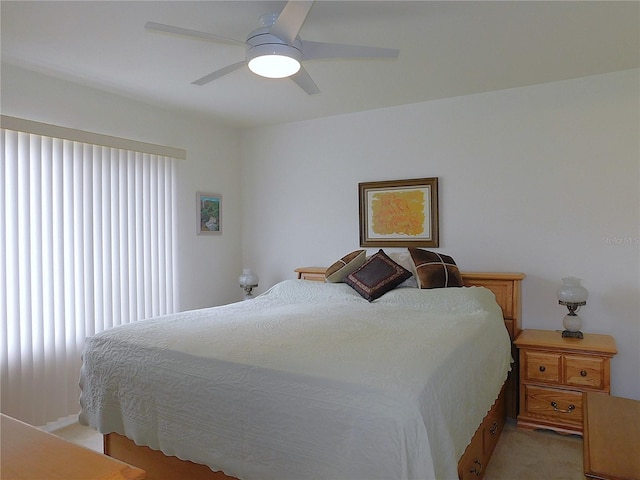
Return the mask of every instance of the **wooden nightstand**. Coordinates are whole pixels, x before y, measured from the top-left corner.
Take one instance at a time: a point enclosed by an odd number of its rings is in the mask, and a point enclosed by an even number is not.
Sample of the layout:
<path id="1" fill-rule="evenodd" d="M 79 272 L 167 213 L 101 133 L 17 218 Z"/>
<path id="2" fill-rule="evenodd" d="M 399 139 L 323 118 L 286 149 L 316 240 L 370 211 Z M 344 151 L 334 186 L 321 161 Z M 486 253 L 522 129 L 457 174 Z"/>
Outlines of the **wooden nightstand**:
<path id="1" fill-rule="evenodd" d="M 583 435 L 583 392 L 590 391 L 610 393 L 610 359 L 617 353 L 615 341 L 610 335 L 584 334 L 584 339 L 570 338 L 562 338 L 560 331 L 535 330 L 523 330 L 514 343 L 519 348 L 520 370 L 520 395 L 518 421 L 518 428 L 535 429 L 540 428 L 553 430 L 560 433 Z"/>
<path id="2" fill-rule="evenodd" d="M 299 279 L 325 282 L 325 275 L 326 267 L 301 267 L 294 270 L 297 274 L 297 278 Z"/>

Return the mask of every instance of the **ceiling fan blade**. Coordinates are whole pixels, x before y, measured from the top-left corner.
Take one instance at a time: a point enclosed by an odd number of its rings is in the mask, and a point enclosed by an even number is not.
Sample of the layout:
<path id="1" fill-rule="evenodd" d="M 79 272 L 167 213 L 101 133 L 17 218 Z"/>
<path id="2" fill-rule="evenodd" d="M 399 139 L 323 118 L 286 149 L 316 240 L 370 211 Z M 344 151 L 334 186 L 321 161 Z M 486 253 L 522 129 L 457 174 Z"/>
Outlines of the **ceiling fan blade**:
<path id="1" fill-rule="evenodd" d="M 290 0 L 285 6 L 279 15 L 276 21 L 269 32 L 284 41 L 289 45 L 292 45 L 300 30 L 314 2 L 305 0 Z"/>
<path id="2" fill-rule="evenodd" d="M 147 22 L 144 27 L 149 30 L 157 31 L 179 35 L 206 40 L 218 43 L 224 43 L 245 46 L 245 42 L 230 38 L 209 33 L 168 25 L 152 22 Z"/>
<path id="3" fill-rule="evenodd" d="M 306 70 L 301 66 L 300 70 L 294 75 L 290 77 L 294 82 L 304 90 L 307 94 L 312 95 L 320 93 L 319 89 Z"/>
<path id="4" fill-rule="evenodd" d="M 235 63 L 211 73 L 200 78 L 191 83 L 194 85 L 202 86 L 215 80 L 236 70 L 247 64 L 246 60 Z"/>
<path id="5" fill-rule="evenodd" d="M 302 46 L 303 60 L 335 59 L 342 58 L 397 58 L 400 50 L 385 48 L 339 44 L 320 42 L 307 41 L 301 40 Z"/>

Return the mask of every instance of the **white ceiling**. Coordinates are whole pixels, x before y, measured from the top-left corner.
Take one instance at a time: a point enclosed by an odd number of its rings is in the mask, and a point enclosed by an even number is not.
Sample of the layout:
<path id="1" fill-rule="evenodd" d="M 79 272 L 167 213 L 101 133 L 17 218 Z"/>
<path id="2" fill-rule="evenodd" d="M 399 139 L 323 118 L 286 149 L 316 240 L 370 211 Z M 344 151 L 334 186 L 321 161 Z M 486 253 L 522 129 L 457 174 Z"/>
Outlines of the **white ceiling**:
<path id="1" fill-rule="evenodd" d="M 246 67 L 200 88 L 190 82 L 227 65 L 244 59 L 244 48 L 149 31 L 143 27 L 148 20 L 244 40 L 248 33 L 259 26 L 259 15 L 282 10 L 285 1 L 95 1 L 1 1 L 1 55 L 4 62 L 170 108 L 205 115 L 240 128 L 287 122 L 534 84 L 640 67 L 640 2 L 487 1 L 316 1 L 299 35 L 306 40 L 399 48 L 399 59 L 318 61 L 304 64 L 322 92 L 310 97 L 289 79 L 277 80 L 260 78 L 250 73 Z"/>

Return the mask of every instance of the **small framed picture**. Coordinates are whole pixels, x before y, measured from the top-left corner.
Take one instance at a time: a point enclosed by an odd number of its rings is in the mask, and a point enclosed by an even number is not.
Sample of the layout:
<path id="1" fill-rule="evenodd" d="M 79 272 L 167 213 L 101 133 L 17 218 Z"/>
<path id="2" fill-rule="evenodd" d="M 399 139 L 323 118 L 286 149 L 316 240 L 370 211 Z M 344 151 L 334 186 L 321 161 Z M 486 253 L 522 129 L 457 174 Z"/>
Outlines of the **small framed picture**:
<path id="1" fill-rule="evenodd" d="M 197 233 L 200 235 L 217 235 L 221 234 L 221 200 L 222 196 L 218 194 L 214 194 L 199 192 L 197 194 L 197 212 L 198 228 Z"/>
<path id="2" fill-rule="evenodd" d="M 359 183 L 360 239 L 360 246 L 393 247 L 439 247 L 438 198 L 438 181 L 437 177 L 403 180 Z"/>

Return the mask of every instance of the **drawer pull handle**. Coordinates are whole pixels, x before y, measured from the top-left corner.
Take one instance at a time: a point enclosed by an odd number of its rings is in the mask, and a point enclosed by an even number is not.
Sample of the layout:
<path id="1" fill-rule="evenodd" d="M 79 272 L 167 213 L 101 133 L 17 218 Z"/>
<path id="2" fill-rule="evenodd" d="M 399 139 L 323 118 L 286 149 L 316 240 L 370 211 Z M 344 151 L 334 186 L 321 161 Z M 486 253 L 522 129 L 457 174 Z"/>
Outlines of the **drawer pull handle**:
<path id="1" fill-rule="evenodd" d="M 544 365 L 542 365 L 539 367 L 539 371 L 541 372 L 544 372 L 546 369 Z"/>
<path id="2" fill-rule="evenodd" d="M 586 377 L 587 376 L 587 372 L 585 370 L 581 370 L 580 373 L 580 374 L 582 377 Z"/>
<path id="3" fill-rule="evenodd" d="M 557 404 L 554 400 L 550 403 L 554 410 L 560 413 L 572 413 L 575 408 L 575 405 L 571 404 L 568 405 L 568 409 L 566 410 L 559 409 Z"/>
<path id="4" fill-rule="evenodd" d="M 482 471 L 482 464 L 478 459 L 474 459 L 474 463 L 475 465 L 474 467 L 470 469 L 470 473 L 472 473 L 476 475 L 476 476 L 480 476 L 480 475 Z"/>
<path id="5" fill-rule="evenodd" d="M 489 430 L 490 434 L 491 435 L 495 435 L 497 431 L 498 427 L 498 422 L 496 421 L 495 420 Z"/>

